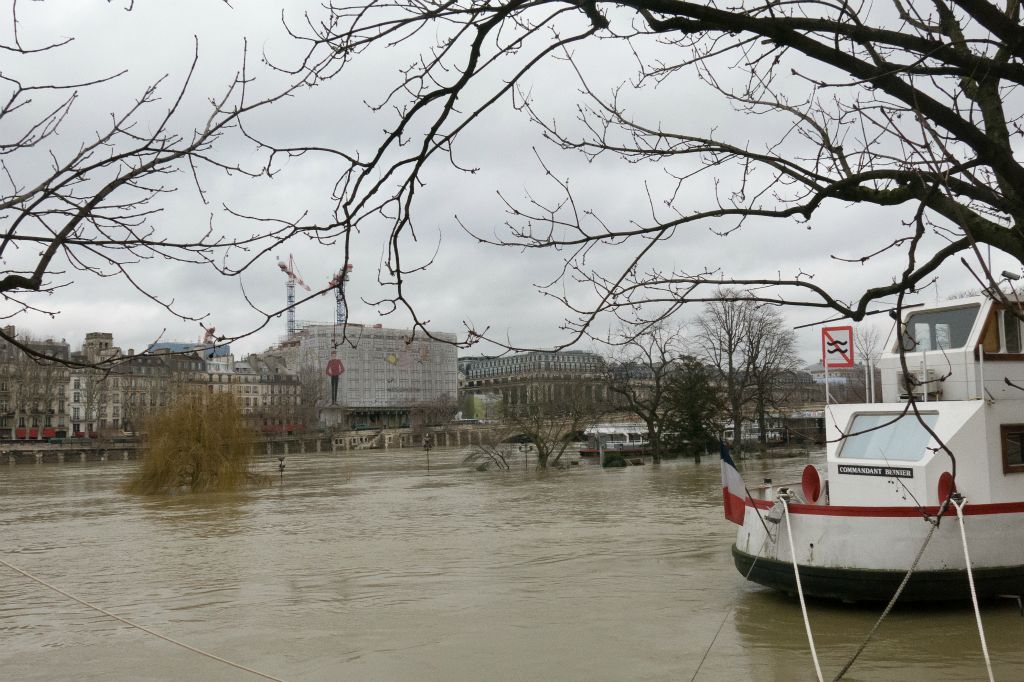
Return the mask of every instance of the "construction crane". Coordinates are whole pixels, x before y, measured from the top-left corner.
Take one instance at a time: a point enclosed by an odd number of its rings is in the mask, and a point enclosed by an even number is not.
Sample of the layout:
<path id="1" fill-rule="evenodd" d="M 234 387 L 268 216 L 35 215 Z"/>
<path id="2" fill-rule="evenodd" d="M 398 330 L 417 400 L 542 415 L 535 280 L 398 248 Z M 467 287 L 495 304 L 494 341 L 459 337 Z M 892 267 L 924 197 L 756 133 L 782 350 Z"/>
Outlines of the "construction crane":
<path id="1" fill-rule="evenodd" d="M 335 289 L 336 303 L 336 326 L 342 326 L 346 324 L 347 320 L 347 309 L 344 292 L 345 284 L 348 280 L 353 267 L 350 263 L 341 268 L 330 281 L 329 286 Z"/>
<path id="2" fill-rule="evenodd" d="M 286 293 L 287 305 L 287 333 L 289 338 L 293 337 L 296 331 L 295 314 L 295 285 L 298 284 L 308 293 L 312 289 L 306 284 L 298 273 L 292 254 L 289 254 L 288 261 L 277 260 L 277 264 L 280 270 L 287 275 Z"/>

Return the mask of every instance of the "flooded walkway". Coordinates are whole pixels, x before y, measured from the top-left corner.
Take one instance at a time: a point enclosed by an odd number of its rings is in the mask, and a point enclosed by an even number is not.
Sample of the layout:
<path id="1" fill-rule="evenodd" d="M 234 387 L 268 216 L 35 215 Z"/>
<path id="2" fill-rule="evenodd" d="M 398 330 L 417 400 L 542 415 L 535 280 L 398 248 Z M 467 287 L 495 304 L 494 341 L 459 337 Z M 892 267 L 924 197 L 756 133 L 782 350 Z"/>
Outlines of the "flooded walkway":
<path id="1" fill-rule="evenodd" d="M 798 603 L 742 581 L 728 552 L 736 528 L 722 518 L 718 460 L 605 470 L 585 465 L 557 472 L 477 472 L 461 465 L 463 451 L 433 451 L 429 474 L 422 451 L 360 451 L 333 455 L 289 456 L 282 484 L 276 477 L 277 460 L 262 460 L 262 469 L 275 472 L 274 486 L 237 494 L 150 500 L 124 496 L 118 485 L 135 464 L 119 462 L 0 467 L 0 557 L 118 615 L 277 678 L 295 680 L 689 680 L 714 639 L 697 679 L 813 679 L 813 672 Z M 12 680 L 247 680 L 256 678 L 101 616 L 0 566 L 0 678 Z M 985 670 L 969 603 L 962 606 L 898 611 L 890 616 L 847 680 L 984 678 Z M 825 676 L 835 674 L 872 626 L 881 608 L 812 604 L 809 613 Z M 983 604 L 986 631 L 997 679 L 1024 679 L 1024 620 L 1013 603 Z M 750 463 L 745 473 L 747 481 L 796 479 L 806 459 Z"/>

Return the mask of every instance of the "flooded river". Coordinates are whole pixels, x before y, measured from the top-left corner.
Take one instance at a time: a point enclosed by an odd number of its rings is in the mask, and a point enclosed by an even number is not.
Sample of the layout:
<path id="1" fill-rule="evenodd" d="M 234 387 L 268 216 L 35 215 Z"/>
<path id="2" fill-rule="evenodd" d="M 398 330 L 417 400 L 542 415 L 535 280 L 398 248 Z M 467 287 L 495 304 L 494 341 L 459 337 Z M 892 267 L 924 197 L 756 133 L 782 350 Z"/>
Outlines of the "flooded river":
<path id="1" fill-rule="evenodd" d="M 405 451 L 289 456 L 283 482 L 241 494 L 150 499 L 127 497 L 118 487 L 134 463 L 3 466 L 0 470 L 0 558 L 116 615 L 283 680 L 673 680 L 814 679 L 799 603 L 745 582 L 732 565 L 729 549 L 736 528 L 722 517 L 718 459 L 611 470 L 585 465 L 557 472 L 478 472 L 461 465 L 463 451 L 432 452 L 429 472 L 422 452 Z M 7 680 L 240 680 L 259 679 L 99 614 L 0 565 L 0 678 Z M 972 611 L 967 605 L 894 611 L 847 678 L 853 680 L 983 679 L 985 670 Z M 812 603 L 809 612 L 824 673 L 830 679 L 861 642 L 881 608 Z M 1024 679 L 1024 622 L 1014 602 L 983 604 L 984 623 L 997 679 Z M 744 464 L 746 480 L 796 480 L 806 458 Z M 276 460 L 262 460 L 263 470 L 276 470 Z"/>

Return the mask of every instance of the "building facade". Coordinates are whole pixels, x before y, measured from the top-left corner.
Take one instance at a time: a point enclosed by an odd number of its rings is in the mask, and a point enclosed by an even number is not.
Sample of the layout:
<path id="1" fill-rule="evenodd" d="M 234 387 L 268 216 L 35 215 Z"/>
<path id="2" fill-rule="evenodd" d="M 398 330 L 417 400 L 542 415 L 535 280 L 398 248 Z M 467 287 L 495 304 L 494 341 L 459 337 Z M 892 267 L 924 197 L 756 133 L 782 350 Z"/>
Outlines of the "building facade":
<path id="1" fill-rule="evenodd" d="M 5 341 L 0 341 L 0 438 L 37 439 L 56 437 L 67 431 L 67 401 L 68 367 L 60 362 L 43 362 L 36 357 Z M 24 344 L 41 355 L 66 362 L 71 354 L 66 340 L 44 339 L 38 340 L 24 334 Z M 3 329 L 8 338 L 21 338 L 14 326 L 8 326 Z"/>
<path id="2" fill-rule="evenodd" d="M 433 332 L 434 339 L 412 331 L 348 323 L 344 330 L 332 325 L 307 325 L 281 345 L 259 355 L 264 358 L 279 358 L 308 385 L 319 411 L 336 406 L 345 413 L 340 425 L 350 428 L 373 428 L 407 426 L 415 419 L 415 413 L 427 406 L 448 402 L 454 407 L 458 391 L 456 338 L 455 334 Z M 327 369 L 333 353 L 344 368 L 338 379 L 336 401 Z"/>
<path id="3" fill-rule="evenodd" d="M 461 392 L 465 395 L 497 394 L 506 406 L 515 407 L 545 402 L 559 402 L 572 391 L 582 391 L 586 399 L 600 402 L 608 399 L 606 362 L 602 356 L 588 351 L 572 350 L 547 352 L 529 352 L 497 357 L 465 357 L 459 359 L 459 368 L 462 379 Z"/>

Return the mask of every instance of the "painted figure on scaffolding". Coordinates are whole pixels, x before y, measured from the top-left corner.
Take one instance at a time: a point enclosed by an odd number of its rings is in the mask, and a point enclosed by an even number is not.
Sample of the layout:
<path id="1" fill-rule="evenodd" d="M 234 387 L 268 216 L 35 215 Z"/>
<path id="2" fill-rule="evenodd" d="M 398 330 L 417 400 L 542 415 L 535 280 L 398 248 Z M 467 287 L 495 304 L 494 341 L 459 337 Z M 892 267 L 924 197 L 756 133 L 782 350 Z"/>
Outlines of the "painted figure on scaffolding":
<path id="1" fill-rule="evenodd" d="M 331 387 L 331 403 L 337 405 L 337 399 L 339 380 L 340 375 L 346 370 L 338 357 L 336 351 L 332 350 L 330 359 L 327 364 L 326 369 L 326 374 L 330 377 Z"/>

